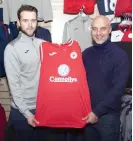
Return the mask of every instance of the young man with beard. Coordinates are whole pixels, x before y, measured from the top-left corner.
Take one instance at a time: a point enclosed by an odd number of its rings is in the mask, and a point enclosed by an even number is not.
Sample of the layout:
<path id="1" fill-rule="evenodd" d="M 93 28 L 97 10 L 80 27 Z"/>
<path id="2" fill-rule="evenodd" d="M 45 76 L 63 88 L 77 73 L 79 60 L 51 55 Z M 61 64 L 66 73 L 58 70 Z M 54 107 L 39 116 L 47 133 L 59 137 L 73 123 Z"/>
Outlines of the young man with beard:
<path id="1" fill-rule="evenodd" d="M 87 75 L 88 84 L 90 92 L 92 108 L 92 112 L 86 117 L 82 120 L 86 120 L 88 124 L 85 130 L 85 137 L 86 141 L 119 141 L 120 121 L 121 98 L 124 94 L 124 90 L 126 87 L 127 82 L 129 73 L 129 64 L 128 57 L 124 51 L 116 45 L 115 44 L 110 42 L 109 34 L 111 33 L 111 25 L 109 20 L 107 17 L 100 15 L 93 20 L 92 27 L 92 36 L 94 41 L 94 45 L 91 47 L 86 49 L 83 53 L 83 60 L 85 67 Z M 95 140 L 96 135 L 97 139 Z"/>
<path id="2" fill-rule="evenodd" d="M 5 50 L 4 57 L 4 63 L 7 77 L 10 89 L 11 97 L 11 110 L 9 118 L 9 121 L 16 133 L 17 137 L 19 141 L 34 141 L 34 128 L 38 122 L 35 118 L 34 116 L 36 103 L 36 99 L 38 86 L 39 76 L 40 66 L 39 47 L 42 41 L 42 40 L 38 39 L 34 36 L 37 26 L 37 20 L 38 12 L 36 8 L 32 6 L 28 5 L 22 5 L 18 11 L 17 16 L 18 16 L 18 20 L 17 22 L 20 29 L 20 32 L 17 38 L 8 44 Z"/>

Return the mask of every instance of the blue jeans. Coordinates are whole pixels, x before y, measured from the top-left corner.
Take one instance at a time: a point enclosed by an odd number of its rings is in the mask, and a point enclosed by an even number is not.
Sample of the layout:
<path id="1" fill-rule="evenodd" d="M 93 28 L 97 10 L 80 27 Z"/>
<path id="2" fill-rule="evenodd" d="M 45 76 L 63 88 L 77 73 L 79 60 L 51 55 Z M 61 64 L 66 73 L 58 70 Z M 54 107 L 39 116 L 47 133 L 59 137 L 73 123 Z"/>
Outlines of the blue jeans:
<path id="1" fill-rule="evenodd" d="M 100 117 L 98 122 L 95 124 L 88 124 L 85 129 L 85 141 L 119 141 L 120 125 L 120 114 L 114 113 L 109 113 L 111 114 L 107 114 Z"/>
<path id="2" fill-rule="evenodd" d="M 10 125 L 13 129 L 15 132 L 15 141 L 35 141 L 35 128 L 31 127 L 33 126 L 28 125 L 27 119 L 21 114 L 18 110 L 11 107 L 11 113 L 10 111 L 9 121 Z M 31 110 L 31 111 L 34 115 L 35 110 Z"/>

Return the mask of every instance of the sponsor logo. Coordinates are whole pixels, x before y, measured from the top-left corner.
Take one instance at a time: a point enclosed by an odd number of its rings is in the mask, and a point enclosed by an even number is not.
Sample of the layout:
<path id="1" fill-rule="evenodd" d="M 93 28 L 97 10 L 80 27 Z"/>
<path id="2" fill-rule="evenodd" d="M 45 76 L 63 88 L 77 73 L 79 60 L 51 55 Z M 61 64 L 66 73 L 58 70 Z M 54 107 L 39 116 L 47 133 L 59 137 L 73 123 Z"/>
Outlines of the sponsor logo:
<path id="1" fill-rule="evenodd" d="M 58 68 L 58 70 L 57 68 L 58 73 L 61 77 L 50 76 L 49 81 L 52 82 L 69 82 L 70 83 L 77 82 L 77 78 L 75 78 L 68 76 L 70 72 L 70 67 L 69 66 L 65 64 L 61 64 Z"/>
<path id="2" fill-rule="evenodd" d="M 25 53 L 28 53 L 29 51 L 30 50 L 26 50 Z"/>
<path id="3" fill-rule="evenodd" d="M 65 64 L 63 64 L 59 66 L 58 69 L 58 73 L 59 75 L 64 77 L 68 75 L 70 71 L 70 70 L 69 66 Z"/>
<path id="4" fill-rule="evenodd" d="M 78 30 L 80 28 L 76 28 L 73 30 Z"/>
<path id="5" fill-rule="evenodd" d="M 50 82 L 69 82 L 70 83 L 77 82 L 77 78 L 67 77 L 56 77 L 52 76 L 49 78 Z"/>
<path id="6" fill-rule="evenodd" d="M 53 52 L 48 54 L 51 56 L 52 56 L 58 53 L 54 52 Z"/>

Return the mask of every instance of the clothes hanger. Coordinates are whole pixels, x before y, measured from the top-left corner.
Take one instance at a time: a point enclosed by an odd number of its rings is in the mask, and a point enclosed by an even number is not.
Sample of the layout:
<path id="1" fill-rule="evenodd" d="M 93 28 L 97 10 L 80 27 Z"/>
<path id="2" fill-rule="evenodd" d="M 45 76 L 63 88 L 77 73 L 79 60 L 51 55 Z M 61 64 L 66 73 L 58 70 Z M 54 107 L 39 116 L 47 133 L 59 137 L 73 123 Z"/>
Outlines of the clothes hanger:
<path id="1" fill-rule="evenodd" d="M 120 26 L 129 25 L 133 24 L 132 23 L 131 19 L 130 21 L 131 17 L 131 14 L 127 13 L 126 13 L 122 15 L 124 19 L 123 21 L 122 19 L 122 23 L 121 21 Z"/>
<path id="2" fill-rule="evenodd" d="M 132 17 L 131 19 L 132 15 L 129 13 L 127 14 L 128 18 L 128 24 L 131 25 L 132 23 Z"/>
<path id="3" fill-rule="evenodd" d="M 85 14 L 84 11 L 85 6 L 83 5 L 80 9 L 79 16 L 84 17 L 87 15 Z"/>
<path id="4" fill-rule="evenodd" d="M 131 25 L 131 22 L 129 16 L 131 16 L 127 13 L 126 15 L 125 13 L 126 23 L 125 24 L 127 25 Z"/>

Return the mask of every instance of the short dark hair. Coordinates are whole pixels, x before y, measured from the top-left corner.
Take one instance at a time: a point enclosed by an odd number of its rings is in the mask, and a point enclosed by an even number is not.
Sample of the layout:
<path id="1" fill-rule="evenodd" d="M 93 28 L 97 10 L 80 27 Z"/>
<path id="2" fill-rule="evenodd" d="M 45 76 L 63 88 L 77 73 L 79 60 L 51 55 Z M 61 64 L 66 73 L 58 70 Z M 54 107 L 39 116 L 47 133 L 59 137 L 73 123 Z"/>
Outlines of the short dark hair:
<path id="1" fill-rule="evenodd" d="M 17 14 L 17 16 L 20 21 L 21 15 L 20 17 L 21 13 L 21 12 L 25 11 L 34 12 L 36 13 L 36 16 L 38 16 L 38 12 L 37 8 L 33 7 L 35 6 L 27 5 L 23 5 L 18 9 Z"/>

